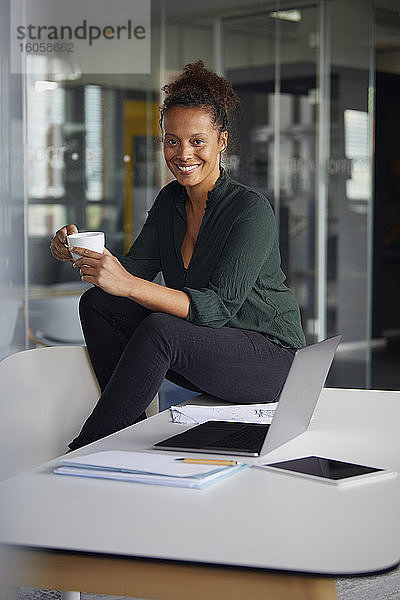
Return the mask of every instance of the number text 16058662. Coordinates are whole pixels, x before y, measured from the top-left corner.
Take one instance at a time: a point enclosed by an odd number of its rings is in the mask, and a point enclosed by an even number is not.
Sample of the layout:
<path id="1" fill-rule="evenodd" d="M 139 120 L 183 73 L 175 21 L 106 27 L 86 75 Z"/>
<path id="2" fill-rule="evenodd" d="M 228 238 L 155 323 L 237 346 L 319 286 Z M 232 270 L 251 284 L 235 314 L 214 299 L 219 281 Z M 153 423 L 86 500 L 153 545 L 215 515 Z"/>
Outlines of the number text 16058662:
<path id="1" fill-rule="evenodd" d="M 19 44 L 20 51 L 30 53 L 59 53 L 74 52 L 74 46 L 73 42 L 25 42 Z"/>

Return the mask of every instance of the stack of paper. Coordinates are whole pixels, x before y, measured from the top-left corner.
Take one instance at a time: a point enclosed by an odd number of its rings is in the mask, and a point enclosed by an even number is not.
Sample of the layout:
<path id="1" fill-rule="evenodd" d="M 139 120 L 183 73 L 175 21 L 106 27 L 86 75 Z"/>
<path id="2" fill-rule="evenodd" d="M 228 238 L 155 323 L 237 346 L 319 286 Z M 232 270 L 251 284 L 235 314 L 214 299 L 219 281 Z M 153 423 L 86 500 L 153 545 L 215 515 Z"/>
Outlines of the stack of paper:
<path id="1" fill-rule="evenodd" d="M 207 421 L 228 421 L 271 424 L 278 403 L 269 403 L 266 404 L 211 406 L 192 405 L 174 406 L 170 408 L 172 419 L 174 423 L 189 424 L 201 424 Z"/>
<path id="2" fill-rule="evenodd" d="M 239 463 L 234 466 L 217 465 L 211 459 L 208 464 L 191 464 L 183 461 L 181 457 L 162 455 L 154 453 L 119 451 L 103 451 L 82 456 L 66 458 L 53 470 L 56 475 L 71 475 L 92 478 L 110 479 L 124 481 L 180 487 L 203 488 L 236 472 L 248 466 L 247 464 Z"/>

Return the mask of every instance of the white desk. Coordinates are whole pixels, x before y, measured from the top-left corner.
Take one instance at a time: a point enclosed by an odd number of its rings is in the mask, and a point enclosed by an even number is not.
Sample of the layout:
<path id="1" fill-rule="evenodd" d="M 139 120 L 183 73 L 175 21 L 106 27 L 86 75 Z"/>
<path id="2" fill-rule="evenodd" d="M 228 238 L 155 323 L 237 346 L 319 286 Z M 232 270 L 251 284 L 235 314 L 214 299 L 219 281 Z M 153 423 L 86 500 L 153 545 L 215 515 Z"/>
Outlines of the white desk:
<path id="1" fill-rule="evenodd" d="M 177 561 L 175 568 L 186 567 L 183 561 L 197 564 L 233 567 L 229 571 L 254 580 L 266 571 L 248 571 L 252 568 L 336 576 L 379 571 L 397 565 L 400 555 L 399 478 L 343 488 L 250 468 L 205 490 L 179 489 L 120 482 L 53 476 L 51 470 L 56 460 L 41 467 L 2 483 L 0 487 L 0 541 L 7 545 L 118 556 Z M 312 454 L 357 461 L 400 470 L 400 442 L 398 434 L 400 411 L 400 392 L 377 392 L 325 389 L 308 432 L 268 455 L 268 461 Z M 80 450 L 76 454 L 108 449 L 133 450 L 150 449 L 154 442 L 183 430 L 184 426 L 171 423 L 167 411 Z M 155 563 L 156 574 L 160 573 L 165 563 Z"/>

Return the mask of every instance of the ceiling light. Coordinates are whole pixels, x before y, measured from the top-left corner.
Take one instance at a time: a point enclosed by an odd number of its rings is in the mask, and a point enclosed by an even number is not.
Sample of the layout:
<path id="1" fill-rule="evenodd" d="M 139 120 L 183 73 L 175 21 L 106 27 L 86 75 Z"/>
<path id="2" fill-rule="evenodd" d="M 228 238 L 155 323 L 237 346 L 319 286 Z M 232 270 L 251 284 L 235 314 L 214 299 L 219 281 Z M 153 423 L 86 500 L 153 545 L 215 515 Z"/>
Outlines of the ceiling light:
<path id="1" fill-rule="evenodd" d="M 58 85 L 56 82 L 44 80 L 36 80 L 35 83 L 35 90 L 36 92 L 40 92 L 57 89 Z"/>
<path id="2" fill-rule="evenodd" d="M 276 11 L 269 13 L 270 17 L 282 20 L 294 22 L 297 22 L 301 20 L 301 12 L 298 10 L 288 10 L 284 11 Z"/>

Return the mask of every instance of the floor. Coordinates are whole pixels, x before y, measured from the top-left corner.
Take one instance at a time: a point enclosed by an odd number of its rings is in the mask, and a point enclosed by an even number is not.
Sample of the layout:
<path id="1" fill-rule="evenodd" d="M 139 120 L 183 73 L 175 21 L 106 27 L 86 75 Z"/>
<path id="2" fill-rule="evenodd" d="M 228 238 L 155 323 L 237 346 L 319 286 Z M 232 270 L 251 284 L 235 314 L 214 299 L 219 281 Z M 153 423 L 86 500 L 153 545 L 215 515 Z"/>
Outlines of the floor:
<path id="1" fill-rule="evenodd" d="M 388 573 L 367 577 L 358 577 L 338 579 L 336 584 L 338 600 L 400 600 L 400 566 L 398 568 Z"/>

